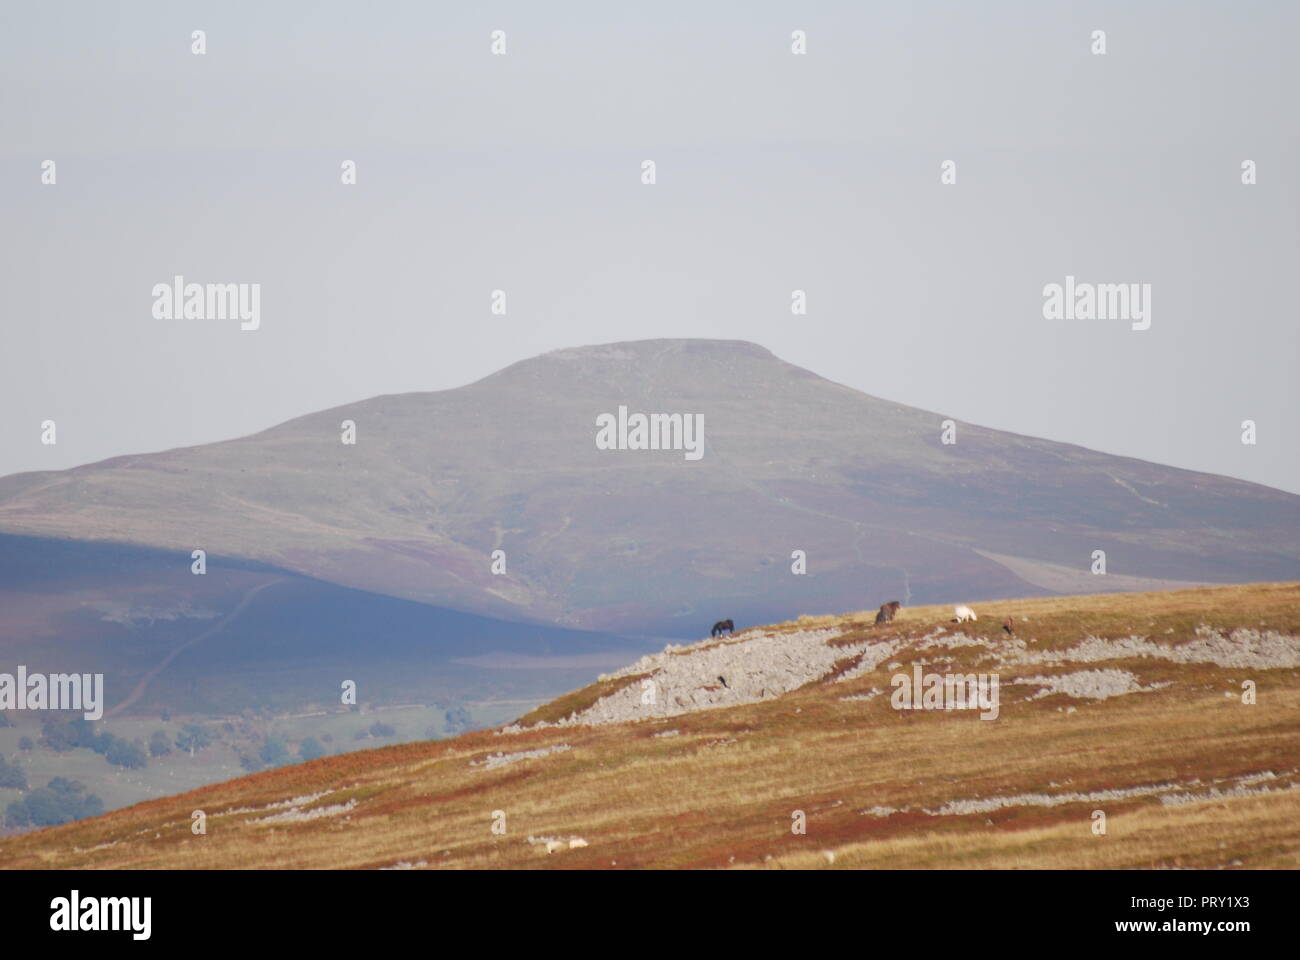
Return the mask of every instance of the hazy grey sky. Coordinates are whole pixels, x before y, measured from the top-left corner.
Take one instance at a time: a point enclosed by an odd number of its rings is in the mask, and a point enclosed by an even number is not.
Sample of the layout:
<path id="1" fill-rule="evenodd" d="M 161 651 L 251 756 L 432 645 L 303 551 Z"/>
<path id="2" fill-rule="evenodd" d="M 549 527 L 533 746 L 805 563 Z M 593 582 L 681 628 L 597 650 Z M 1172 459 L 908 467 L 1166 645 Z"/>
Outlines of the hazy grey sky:
<path id="1" fill-rule="evenodd" d="M 755 340 L 783 358 L 855 388 L 962 420 L 1300 491 L 1295 280 L 1300 252 L 1300 150 L 1296 106 L 1300 4 L 1292 3 L 695 3 L 48 3 L 0 5 L 0 287 L 0 475 L 239 436 L 307 412 L 376 394 L 455 387 L 547 349 L 632 338 L 713 337 Z M 155 320 L 151 288 L 178 273 L 193 281 L 261 283 L 261 329 L 243 333 L 236 321 Z M 1126 321 L 1045 321 L 1042 288 L 1070 274 L 1083 281 L 1152 284 L 1152 328 L 1135 333 Z M 809 315 L 791 316 L 791 290 L 807 290 Z M 490 291 L 506 290 L 508 316 L 490 315 Z M 58 421 L 58 446 L 40 444 L 40 422 Z M 1240 443 L 1240 422 L 1257 421 L 1258 445 Z M 57 161 L 57 185 L 41 185 L 41 161 Z M 340 184 L 342 161 L 357 161 L 358 184 Z M 807 31 L 808 54 L 790 54 L 794 29 Z M 1256 161 L 1258 184 L 1242 186 L 1241 162 Z M 490 54 L 494 29 L 506 31 L 507 56 Z M 657 162 L 657 185 L 640 184 L 644 159 Z M 940 184 L 942 161 L 957 162 L 957 184 Z M 207 54 L 190 53 L 195 29 L 206 30 Z M 1106 31 L 1106 56 L 1089 52 L 1096 29 Z"/>

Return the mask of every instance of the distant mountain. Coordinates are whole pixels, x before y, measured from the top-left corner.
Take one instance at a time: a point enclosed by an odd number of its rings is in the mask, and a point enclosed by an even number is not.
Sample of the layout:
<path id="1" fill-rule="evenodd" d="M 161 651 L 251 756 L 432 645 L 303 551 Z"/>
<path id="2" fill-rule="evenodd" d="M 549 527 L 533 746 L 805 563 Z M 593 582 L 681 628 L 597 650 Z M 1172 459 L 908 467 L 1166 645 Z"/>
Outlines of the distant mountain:
<path id="1" fill-rule="evenodd" d="M 791 365 L 751 342 L 705 340 L 653 340 L 561 350 L 518 363 L 466 387 L 446 391 L 383 396 L 304 416 L 247 438 L 0 479 L 0 533 L 117 542 L 177 551 L 177 563 L 188 568 L 191 549 L 263 564 L 335 584 L 484 616 L 621 632 L 698 637 L 717 618 L 764 622 L 817 611 L 858 609 L 894 599 L 912 603 L 1300 578 L 1300 497 L 1243 481 L 1187 471 L 960 423 L 951 446 L 940 440 L 944 416 L 869 396 Z M 597 449 L 597 417 L 633 413 L 702 415 L 704 442 L 699 460 L 680 450 Z M 1106 551 L 1107 576 L 1090 573 L 1095 550 Z M 792 574 L 793 551 L 806 554 L 807 575 Z M 345 420 L 355 421 L 356 445 L 340 442 Z M 493 550 L 504 550 L 505 574 L 491 572 Z"/>

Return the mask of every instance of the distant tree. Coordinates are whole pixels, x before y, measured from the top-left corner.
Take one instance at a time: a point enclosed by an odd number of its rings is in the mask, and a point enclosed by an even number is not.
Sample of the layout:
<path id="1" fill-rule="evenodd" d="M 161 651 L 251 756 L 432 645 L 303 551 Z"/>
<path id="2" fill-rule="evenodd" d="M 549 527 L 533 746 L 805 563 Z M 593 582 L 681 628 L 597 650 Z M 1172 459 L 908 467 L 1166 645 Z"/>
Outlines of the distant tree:
<path id="1" fill-rule="evenodd" d="M 103 810 L 102 801 L 95 795 L 87 793 L 83 783 L 55 776 L 46 786 L 32 790 L 27 796 L 10 804 L 7 809 L 7 819 L 10 824 L 17 827 L 34 826 L 38 827 L 56 825 L 101 814 Z"/>
<path id="2" fill-rule="evenodd" d="M 396 729 L 390 725 L 377 721 L 370 726 L 369 733 L 372 737 L 379 738 L 386 738 L 396 736 Z"/>
<path id="3" fill-rule="evenodd" d="M 256 772 L 264 768 L 260 759 L 255 753 L 248 751 L 240 750 L 238 753 L 239 761 L 241 768 L 248 772 Z"/>
<path id="4" fill-rule="evenodd" d="M 10 727 L 15 725 L 9 717 L 6 712 L 0 711 L 0 728 Z"/>
<path id="5" fill-rule="evenodd" d="M 52 750 L 56 752 L 62 752 L 73 749 L 77 744 L 77 732 L 68 721 L 57 718 L 49 718 L 42 723 L 42 740 Z"/>
<path id="6" fill-rule="evenodd" d="M 124 739 L 114 737 L 105 755 L 106 760 L 111 764 L 132 769 L 139 769 L 147 766 L 148 760 L 145 750 L 141 745 Z"/>
<path id="7" fill-rule="evenodd" d="M 83 716 L 78 716 L 66 719 L 53 721 L 57 725 L 62 725 L 61 729 L 56 735 L 66 742 L 69 747 L 74 748 L 87 747 L 94 748 L 97 736 L 94 724 Z"/>
<path id="8" fill-rule="evenodd" d="M 192 757 L 196 751 L 203 749 L 211 744 L 211 736 L 205 728 L 196 724 L 188 724 L 183 727 L 176 741 L 177 749 L 188 752 Z"/>
<path id="9" fill-rule="evenodd" d="M 106 732 L 97 732 L 94 723 L 80 716 L 70 718 L 55 716 L 44 721 L 42 725 L 42 739 L 50 749 L 61 752 L 77 748 L 88 748 L 102 754 L 111 743 L 111 735 Z"/>
<path id="10" fill-rule="evenodd" d="M 329 733 L 325 733 L 321 738 L 324 743 L 332 743 L 334 739 L 333 735 Z"/>
<path id="11" fill-rule="evenodd" d="M 171 746 L 169 740 L 165 731 L 157 730 L 151 736 L 149 744 L 149 751 L 151 756 L 156 758 L 167 755 L 171 752 Z"/>
<path id="12" fill-rule="evenodd" d="M 160 713 L 160 717 L 161 721 L 165 723 L 170 722 L 172 716 L 170 710 L 164 708 Z"/>
<path id="13" fill-rule="evenodd" d="M 264 742 L 259 755 L 262 762 L 270 767 L 276 767 L 284 765 L 290 762 L 291 756 L 284 741 L 277 737 L 268 736 Z"/>
<path id="14" fill-rule="evenodd" d="M 0 754 L 0 788 L 10 788 L 26 790 L 28 786 L 26 775 L 22 767 L 16 764 L 11 764 Z"/>
<path id="15" fill-rule="evenodd" d="M 299 756 L 303 761 L 307 761 L 317 759 L 325 755 L 325 751 L 320 742 L 314 737 L 308 737 L 299 744 Z"/>
<path id="16" fill-rule="evenodd" d="M 446 730 L 450 733 L 458 733 L 468 729 L 472 723 L 472 718 L 468 710 L 462 706 L 457 706 L 445 711 Z"/>
<path id="17" fill-rule="evenodd" d="M 32 751 L 35 747 L 35 743 L 32 737 L 25 735 L 20 738 L 18 744 L 20 750 L 28 752 Z"/>

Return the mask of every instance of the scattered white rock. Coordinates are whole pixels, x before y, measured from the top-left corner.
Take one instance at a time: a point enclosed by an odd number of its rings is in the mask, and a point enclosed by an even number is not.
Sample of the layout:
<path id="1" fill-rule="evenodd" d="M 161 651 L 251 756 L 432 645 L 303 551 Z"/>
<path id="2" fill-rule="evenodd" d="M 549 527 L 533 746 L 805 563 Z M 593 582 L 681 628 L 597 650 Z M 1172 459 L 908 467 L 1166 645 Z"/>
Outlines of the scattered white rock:
<path id="1" fill-rule="evenodd" d="M 881 662 L 895 655 L 901 650 L 914 642 L 920 643 L 936 634 L 928 634 L 919 641 L 914 641 L 902 636 L 891 641 L 884 641 L 865 645 L 858 663 L 852 668 L 846 671 L 838 678 L 840 682 L 852 680 L 875 671 Z M 890 664 L 889 669 L 899 669 L 896 661 Z"/>
<path id="2" fill-rule="evenodd" d="M 879 688 L 873 688 L 870 690 L 862 693 L 839 698 L 843 702 L 868 701 L 879 697 L 884 691 Z"/>
<path id="3" fill-rule="evenodd" d="M 1100 669 L 1079 671 L 1066 674 L 1017 678 L 1014 683 L 1040 685 L 1041 689 L 1028 699 L 1036 699 L 1057 694 L 1063 694 L 1078 699 L 1090 699 L 1099 700 L 1131 693 L 1154 690 L 1169 685 L 1164 683 L 1143 687 L 1136 676 L 1128 671 L 1120 669 Z"/>
<path id="4" fill-rule="evenodd" d="M 1025 650 L 1025 641 L 1017 637 L 1003 637 L 995 640 L 982 636 L 971 636 L 961 633 L 948 634 L 942 628 L 927 635 L 917 642 L 917 648 L 921 650 L 939 648 L 956 649 L 966 647 L 979 647 L 995 652 L 1000 660 Z M 893 664 L 889 669 L 896 669 Z"/>
<path id="5" fill-rule="evenodd" d="M 331 789 L 308 795 L 301 796 L 274 802 L 258 807 L 234 808 L 216 813 L 212 816 L 223 816 L 263 812 L 269 810 L 303 807 L 337 791 Z"/>
<path id="6" fill-rule="evenodd" d="M 952 800 L 936 809 L 922 809 L 927 815 L 936 816 L 983 814 L 1010 807 L 1031 806 L 1049 807 L 1082 802 L 1093 803 L 1160 794 L 1178 788 L 1176 783 L 1159 784 L 1095 791 L 1086 793 L 1070 792 L 1055 794 L 1030 793 L 1006 796 Z"/>
<path id="7" fill-rule="evenodd" d="M 287 810 L 261 818 L 249 822 L 263 824 L 272 823 L 305 822 L 327 817 L 336 816 L 351 811 L 359 804 L 355 798 L 345 803 L 312 808 L 304 810 L 298 807 L 293 807 Z"/>
<path id="8" fill-rule="evenodd" d="M 482 760 L 469 760 L 469 766 L 482 766 L 486 769 L 492 769 L 525 759 L 535 759 L 562 752 L 572 749 L 570 744 L 560 744 L 507 754 L 502 752 L 489 755 Z"/>
<path id="9" fill-rule="evenodd" d="M 1223 789 L 1212 784 L 1204 791 L 1189 789 L 1204 786 L 1199 779 L 1193 779 L 1184 784 L 1166 783 L 1084 792 L 1066 792 L 1058 794 L 1029 793 L 1017 795 L 952 800 L 937 809 L 922 809 L 927 815 L 936 816 L 982 814 L 1009 807 L 1031 806 L 1052 807 L 1075 803 L 1096 803 L 1157 795 L 1162 804 L 1173 805 L 1275 792 L 1273 788 L 1256 786 L 1266 781 L 1275 782 L 1282 779 L 1271 770 L 1216 780 L 1215 784 L 1231 784 Z M 1300 782 L 1292 782 L 1286 789 L 1300 789 Z M 1294 770 L 1284 776 L 1292 776 Z"/>
<path id="10" fill-rule="evenodd" d="M 1157 658 L 1179 663 L 1211 663 L 1219 666 L 1258 669 L 1290 668 L 1300 666 L 1300 637 L 1240 627 L 1227 634 L 1202 623 L 1197 629 L 1195 638 L 1184 643 L 1169 645 L 1155 643 L 1145 637 L 1135 635 L 1116 639 L 1107 639 L 1089 635 L 1073 646 L 1064 650 L 1033 652 L 1007 658 L 1006 662 L 1035 663 L 1073 662 L 1080 663 L 1139 658 Z"/>
<path id="11" fill-rule="evenodd" d="M 645 703 L 643 684 L 636 682 L 602 698 L 587 708 L 553 725 L 558 726 L 608 724 L 675 716 L 697 710 L 737 705 L 775 698 L 827 675 L 837 663 L 856 655 L 878 662 L 869 647 L 880 647 L 879 658 L 887 657 L 894 647 L 888 643 L 865 642 L 843 647 L 831 646 L 826 642 L 842 634 L 840 629 L 830 628 L 767 634 L 749 634 L 727 642 L 706 641 L 647 656 L 613 674 L 611 678 L 649 674 L 654 684 L 654 703 Z"/>
<path id="12" fill-rule="evenodd" d="M 510 735 L 530 729 L 633 722 L 672 717 L 704 709 L 721 708 L 776 698 L 807 684 L 827 679 L 836 665 L 857 658 L 836 680 L 846 681 L 870 674 L 887 662 L 890 673 L 904 667 L 899 654 L 910 647 L 917 651 L 979 647 L 988 653 L 980 659 L 1008 669 L 1025 665 L 1058 666 L 1140 658 L 1162 659 L 1178 663 L 1207 663 L 1255 670 L 1300 667 L 1300 638 L 1271 631 L 1238 628 L 1226 633 L 1203 623 L 1189 642 L 1157 642 L 1140 635 L 1111 639 L 1089 635 L 1071 646 L 1052 650 L 1030 649 L 1033 638 L 968 636 L 938 627 L 919 638 L 874 639 L 868 632 L 860 642 L 843 646 L 830 645 L 844 632 L 842 627 L 807 628 L 784 632 L 753 631 L 722 640 L 706 639 L 690 644 L 672 644 L 604 677 L 608 680 L 638 678 L 558 722 L 543 722 L 526 728 L 516 723 L 500 728 L 497 735 Z M 1033 699 L 1059 693 L 1078 699 L 1100 699 L 1157 689 L 1170 684 L 1143 686 L 1131 672 L 1120 669 L 1096 669 L 1051 676 L 1033 676 L 1021 681 L 1043 686 Z M 471 764 L 492 768 L 518 760 L 541 757 L 569 746 L 564 745 L 508 754 L 502 752 Z M 842 698 L 846 701 L 872 700 L 885 691 L 873 690 Z M 940 656 L 918 659 L 940 668 L 953 658 Z M 656 732 L 655 737 L 673 737 L 679 730 Z"/>
<path id="13" fill-rule="evenodd" d="M 1205 801 L 1230 799 L 1240 797 L 1256 796 L 1278 792 L 1284 789 L 1300 789 L 1300 782 L 1293 782 L 1285 787 L 1262 786 L 1263 783 L 1279 781 L 1278 775 L 1271 771 L 1262 772 L 1237 778 L 1235 784 L 1225 789 L 1213 786 L 1202 792 L 1192 792 L 1173 794 L 1160 797 L 1162 804 L 1176 806 Z"/>
<path id="14" fill-rule="evenodd" d="M 900 812 L 898 808 L 886 806 L 876 805 L 860 812 L 864 815 L 880 818 L 886 818 L 895 813 Z"/>
<path id="15" fill-rule="evenodd" d="M 573 849 L 587 847 L 588 843 L 584 838 L 573 836 L 567 838 L 551 837 L 547 836 L 535 837 L 530 835 L 526 841 L 531 845 L 540 845 L 546 854 L 556 853 L 566 849 Z"/>

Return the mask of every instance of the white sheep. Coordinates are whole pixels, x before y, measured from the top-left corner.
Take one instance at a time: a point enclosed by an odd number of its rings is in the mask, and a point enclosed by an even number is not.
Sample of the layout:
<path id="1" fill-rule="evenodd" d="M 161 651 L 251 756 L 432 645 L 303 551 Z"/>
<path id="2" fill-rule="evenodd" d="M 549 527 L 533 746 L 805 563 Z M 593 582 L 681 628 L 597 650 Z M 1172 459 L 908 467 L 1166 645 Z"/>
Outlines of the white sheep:
<path id="1" fill-rule="evenodd" d="M 966 605 L 957 605 L 954 610 L 957 622 L 960 623 L 967 621 L 976 621 L 977 617 L 975 611 L 970 607 Z"/>

